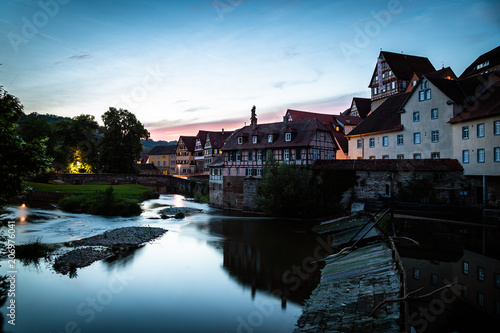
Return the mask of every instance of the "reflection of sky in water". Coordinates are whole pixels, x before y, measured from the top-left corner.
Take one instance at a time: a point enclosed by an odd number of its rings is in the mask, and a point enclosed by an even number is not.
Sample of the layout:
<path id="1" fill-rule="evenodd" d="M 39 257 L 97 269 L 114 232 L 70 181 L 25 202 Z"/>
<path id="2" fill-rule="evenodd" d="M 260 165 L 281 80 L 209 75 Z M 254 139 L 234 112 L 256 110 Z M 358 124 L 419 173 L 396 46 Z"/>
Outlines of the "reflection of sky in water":
<path id="1" fill-rule="evenodd" d="M 266 229 L 266 224 L 274 221 L 269 219 L 219 216 L 221 212 L 205 205 L 186 200 L 181 196 L 169 195 L 143 203 L 145 211 L 140 217 L 124 218 L 110 218 L 79 214 L 71 214 L 56 210 L 49 211 L 36 208 L 9 208 L 7 218 L 17 219 L 16 240 L 19 244 L 43 235 L 43 242 L 61 242 L 90 236 L 111 229 L 124 226 L 159 226 L 169 230 L 164 236 L 134 251 L 122 254 L 116 258 L 98 262 L 77 271 L 77 277 L 73 279 L 53 272 L 49 263 L 42 261 L 38 267 L 18 265 L 16 300 L 18 315 L 15 332 L 63 332 L 68 323 L 86 332 L 229 332 L 253 330 L 257 332 L 291 332 L 301 311 L 300 306 L 289 300 L 282 309 L 282 300 L 272 295 L 265 285 L 274 286 L 280 283 L 281 271 L 273 271 L 292 244 L 275 245 L 266 250 L 267 239 L 272 239 L 271 235 L 263 235 L 267 230 L 275 233 L 274 227 Z M 224 257 L 238 255 L 240 249 L 256 248 L 267 257 L 262 260 L 263 272 L 248 271 L 248 267 L 228 266 Z M 207 213 L 190 215 L 181 220 L 158 218 L 158 211 L 171 205 L 201 208 Z M 266 236 L 256 241 L 244 239 L 247 231 L 252 239 L 259 235 Z M 241 260 L 254 260 L 244 253 Z M 0 262 L 0 274 L 5 268 L 5 262 Z M 249 284 L 247 280 L 255 280 L 255 284 Z M 4 322 L 4 329 L 12 328 Z"/>

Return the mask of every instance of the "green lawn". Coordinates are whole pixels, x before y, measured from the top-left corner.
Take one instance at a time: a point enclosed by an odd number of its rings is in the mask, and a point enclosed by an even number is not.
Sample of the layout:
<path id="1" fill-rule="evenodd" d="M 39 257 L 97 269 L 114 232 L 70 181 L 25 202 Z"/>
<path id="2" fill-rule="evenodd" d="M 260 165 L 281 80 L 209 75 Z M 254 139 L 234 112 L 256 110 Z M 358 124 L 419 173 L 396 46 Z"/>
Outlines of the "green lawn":
<path id="1" fill-rule="evenodd" d="M 38 192 L 57 193 L 89 194 L 97 190 L 104 190 L 108 187 L 113 187 L 115 193 L 121 195 L 126 198 L 135 199 L 141 195 L 150 192 L 151 190 L 141 185 L 135 184 L 111 185 L 104 183 L 90 183 L 83 185 L 50 184 L 44 183 L 40 183 L 28 182 L 28 185 L 34 187 Z"/>

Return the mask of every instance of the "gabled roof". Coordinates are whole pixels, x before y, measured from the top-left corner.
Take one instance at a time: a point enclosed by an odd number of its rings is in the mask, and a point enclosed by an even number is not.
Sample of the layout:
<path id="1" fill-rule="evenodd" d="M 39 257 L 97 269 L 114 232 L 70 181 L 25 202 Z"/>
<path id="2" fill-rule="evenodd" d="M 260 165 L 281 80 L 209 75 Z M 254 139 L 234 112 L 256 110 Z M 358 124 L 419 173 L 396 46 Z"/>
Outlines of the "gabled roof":
<path id="1" fill-rule="evenodd" d="M 176 145 L 158 145 L 149 150 L 148 155 L 164 155 L 171 154 L 175 153 L 176 149 Z"/>
<path id="2" fill-rule="evenodd" d="M 351 106 L 351 108 L 353 104 L 355 104 L 358 111 L 360 117 L 363 119 L 368 115 L 371 110 L 371 99 L 369 98 L 364 98 L 354 97 Z"/>
<path id="3" fill-rule="evenodd" d="M 156 166 L 152 163 L 147 163 L 149 164 L 140 164 L 135 166 L 139 168 L 139 170 L 143 171 L 154 170 L 158 170 Z"/>
<path id="4" fill-rule="evenodd" d="M 381 51 L 379 57 L 379 58 L 383 57 L 392 71 L 395 76 L 399 79 L 410 80 L 414 72 L 415 73 L 427 73 L 436 71 L 435 67 L 431 63 L 428 58 L 424 57 L 403 54 L 384 51 Z M 377 67 L 376 65 L 373 74 L 370 81 L 369 87 L 371 87 L 374 77 L 377 73 Z"/>
<path id="5" fill-rule="evenodd" d="M 255 131 L 252 125 L 244 127 L 234 132 L 222 148 L 223 151 L 247 149 L 263 149 L 274 148 L 297 147 L 306 147 L 310 146 L 316 132 L 319 131 L 330 133 L 332 132 L 317 119 L 303 119 L 305 120 L 290 121 L 286 124 L 282 122 L 263 124 L 257 124 Z M 258 142 L 254 144 L 251 139 L 245 140 L 242 144 L 238 144 L 238 137 L 245 137 L 250 138 L 254 135 L 258 135 Z M 295 132 L 291 141 L 285 141 L 285 132 L 289 129 Z M 267 133 L 273 133 L 277 135 L 273 138 L 273 142 L 268 142 L 267 137 Z"/>
<path id="6" fill-rule="evenodd" d="M 196 138 L 198 141 L 199 139 L 202 146 L 203 147 L 204 147 L 206 140 L 208 131 L 202 130 L 200 130 L 196 136 Z"/>
<path id="7" fill-rule="evenodd" d="M 212 148 L 216 149 L 220 149 L 231 135 L 234 131 L 223 131 L 219 132 L 208 132 L 208 137 Z"/>
<path id="8" fill-rule="evenodd" d="M 182 141 L 188 151 L 194 151 L 195 148 L 196 138 L 195 136 L 181 136 L 180 135 L 178 144 Z"/>
<path id="9" fill-rule="evenodd" d="M 463 169 L 462 165 L 455 159 L 377 159 L 373 160 L 365 159 L 352 159 L 350 160 L 317 160 L 312 167 L 313 170 L 338 169 L 349 169 L 359 171 L 439 171 L 462 171 Z"/>
<path id="10" fill-rule="evenodd" d="M 401 120 L 399 110 L 409 95 L 411 93 L 403 93 L 388 98 L 375 110 L 369 115 L 357 126 L 346 136 L 362 135 L 366 134 L 391 131 L 400 130 L 402 129 Z"/>
<path id="11" fill-rule="evenodd" d="M 491 68 L 495 68 L 499 69 L 500 61 L 500 46 L 499 46 L 481 55 L 468 67 L 464 71 L 460 76 L 460 78 L 463 78 L 479 74 Z M 488 61 L 490 63 L 482 68 L 477 68 L 477 66 L 483 64 Z"/>

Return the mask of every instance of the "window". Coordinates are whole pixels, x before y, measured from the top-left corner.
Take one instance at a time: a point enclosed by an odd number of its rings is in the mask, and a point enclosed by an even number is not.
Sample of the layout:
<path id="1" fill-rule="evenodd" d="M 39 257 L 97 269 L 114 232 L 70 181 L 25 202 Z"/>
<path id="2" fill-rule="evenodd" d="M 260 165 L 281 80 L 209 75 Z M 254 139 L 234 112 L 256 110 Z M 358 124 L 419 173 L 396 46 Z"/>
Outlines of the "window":
<path id="1" fill-rule="evenodd" d="M 404 159 L 404 154 L 398 154 L 397 157 L 397 159 Z"/>
<path id="2" fill-rule="evenodd" d="M 327 152 L 327 159 L 330 160 L 332 159 L 332 152 L 333 151 L 329 150 Z"/>
<path id="3" fill-rule="evenodd" d="M 431 158 L 434 159 L 439 159 L 440 157 L 440 153 L 438 152 L 433 152 L 435 153 L 431 153 Z"/>
<path id="4" fill-rule="evenodd" d="M 421 159 L 421 154 L 419 153 L 415 153 L 417 154 L 413 154 L 413 158 L 416 159 Z"/>
<path id="5" fill-rule="evenodd" d="M 383 154 L 382 159 L 389 159 L 389 155 L 384 155 Z"/>
<path id="6" fill-rule="evenodd" d="M 325 140 L 323 141 L 328 142 L 328 136 L 329 135 L 325 134 Z M 339 127 L 337 126 L 336 130 L 339 131 Z"/>
<path id="7" fill-rule="evenodd" d="M 253 136 L 252 140 L 253 144 L 256 144 L 257 142 L 257 136 Z"/>
<path id="8" fill-rule="evenodd" d="M 266 158 L 269 159 L 273 158 L 273 151 L 270 149 L 266 151 Z"/>
<path id="9" fill-rule="evenodd" d="M 413 138 L 414 144 L 420 144 L 421 142 L 421 133 L 419 132 L 415 133 L 414 132 Z"/>
<path id="10" fill-rule="evenodd" d="M 403 134 L 399 134 L 398 136 L 397 134 L 397 145 L 402 146 L 400 145 L 404 145 L 404 139 Z"/>
<path id="11" fill-rule="evenodd" d="M 369 141 L 369 147 L 371 148 L 375 147 L 375 140 L 374 138 L 370 138 Z"/>
<path id="12" fill-rule="evenodd" d="M 465 139 L 469 139 L 469 127 L 467 126 L 463 126 L 462 129 L 462 139 L 467 140 Z"/>
<path id="13" fill-rule="evenodd" d="M 255 175 L 259 176 L 262 176 L 262 169 L 260 168 L 255 169 L 257 170 L 257 174 Z"/>
<path id="14" fill-rule="evenodd" d="M 161 161 L 157 161 L 157 165 L 160 166 L 161 165 Z"/>
<path id="15" fill-rule="evenodd" d="M 431 132 L 431 142 L 435 143 L 439 142 L 439 131 L 437 130 Z"/>
<path id="16" fill-rule="evenodd" d="M 484 306 L 484 294 L 480 292 L 477 292 L 477 304 L 482 307 Z"/>
<path id="17" fill-rule="evenodd" d="M 431 98 L 431 92 L 428 85 L 428 81 L 422 81 L 420 85 L 419 97 L 419 101 L 430 100 Z"/>
<path id="18" fill-rule="evenodd" d="M 482 149 L 478 149 L 477 152 L 477 162 L 480 163 L 484 163 L 485 161 L 485 150 L 484 148 Z"/>
<path id="19" fill-rule="evenodd" d="M 394 82 L 391 82 L 391 88 L 392 90 L 396 89 L 396 81 L 392 81 Z"/>
<path id="20" fill-rule="evenodd" d="M 436 108 L 432 109 L 431 110 L 431 119 L 438 119 L 439 115 L 438 117 L 438 109 Z"/>
<path id="21" fill-rule="evenodd" d="M 494 162 L 500 162 L 500 147 L 496 147 L 492 150 L 494 150 Z"/>
<path id="22" fill-rule="evenodd" d="M 494 121 L 494 135 L 500 135 L 500 120 L 496 120 L 498 121 Z"/>
<path id="23" fill-rule="evenodd" d="M 273 136 L 274 135 L 270 134 L 268 136 L 268 142 L 273 142 Z"/>
<path id="24" fill-rule="evenodd" d="M 163 166 L 166 166 L 167 164 L 167 162 L 165 161 L 163 161 Z"/>
<path id="25" fill-rule="evenodd" d="M 318 149 L 313 149 L 313 160 L 317 160 L 319 156 L 319 152 Z"/>
<path id="26" fill-rule="evenodd" d="M 482 123 L 477 125 L 477 137 L 484 137 L 485 135 L 485 127 L 484 123 Z"/>
<path id="27" fill-rule="evenodd" d="M 413 268 L 413 278 L 417 280 L 419 280 L 420 276 L 420 270 L 417 268 Z"/>
<path id="28" fill-rule="evenodd" d="M 241 161 L 241 155 L 242 155 L 240 151 L 239 150 L 236 154 L 236 161 Z"/>
<path id="29" fill-rule="evenodd" d="M 358 149 L 362 148 L 362 141 L 363 140 L 359 139 L 357 141 L 357 147 Z"/>
<path id="30" fill-rule="evenodd" d="M 462 153 L 462 162 L 465 163 L 469 163 L 469 150 L 463 150 Z"/>
<path id="31" fill-rule="evenodd" d="M 375 160 L 376 159 L 375 156 L 369 156 L 370 161 L 371 160 Z"/>
<path id="32" fill-rule="evenodd" d="M 484 281 L 485 279 L 485 269 L 482 267 L 478 266 L 477 269 L 477 279 L 480 281 Z"/>
<path id="33" fill-rule="evenodd" d="M 302 150 L 300 149 L 296 149 L 295 154 L 295 159 L 297 160 L 301 160 L 302 158 Z"/>
<path id="34" fill-rule="evenodd" d="M 248 153 L 248 161 L 252 161 L 253 159 L 253 153 L 254 152 L 250 151 Z"/>
<path id="35" fill-rule="evenodd" d="M 469 275 L 469 263 L 465 261 L 463 261 L 462 266 L 462 273 L 466 275 Z"/>
<path id="36" fill-rule="evenodd" d="M 291 141 L 291 133 L 285 133 L 285 141 Z"/>
<path id="37" fill-rule="evenodd" d="M 415 111 L 414 113 L 413 111 L 413 122 L 419 122 L 420 120 L 420 113 L 419 111 Z"/>
<path id="38" fill-rule="evenodd" d="M 431 284 L 437 286 L 438 284 L 438 275 L 434 273 L 431 273 Z"/>
<path id="39" fill-rule="evenodd" d="M 242 144 L 243 142 L 243 137 L 238 137 L 238 144 Z"/>
<path id="40" fill-rule="evenodd" d="M 257 159 L 258 161 L 262 161 L 262 151 L 258 150 L 260 151 L 257 151 Z"/>
<path id="41" fill-rule="evenodd" d="M 290 159 L 290 153 L 289 149 L 284 149 L 283 152 L 283 158 L 286 162 L 287 161 Z"/>
<path id="42" fill-rule="evenodd" d="M 316 139 L 317 141 L 321 141 L 321 133 L 316 133 Z"/>
<path id="43" fill-rule="evenodd" d="M 389 146 L 389 143 L 388 136 L 383 136 L 382 145 L 385 147 Z"/>
<path id="44" fill-rule="evenodd" d="M 150 157 L 152 157 L 153 160 L 155 157 L 154 155 Z"/>
<path id="45" fill-rule="evenodd" d="M 375 87 L 373 88 L 372 89 L 372 95 L 377 95 L 378 93 L 378 89 L 379 88 Z"/>

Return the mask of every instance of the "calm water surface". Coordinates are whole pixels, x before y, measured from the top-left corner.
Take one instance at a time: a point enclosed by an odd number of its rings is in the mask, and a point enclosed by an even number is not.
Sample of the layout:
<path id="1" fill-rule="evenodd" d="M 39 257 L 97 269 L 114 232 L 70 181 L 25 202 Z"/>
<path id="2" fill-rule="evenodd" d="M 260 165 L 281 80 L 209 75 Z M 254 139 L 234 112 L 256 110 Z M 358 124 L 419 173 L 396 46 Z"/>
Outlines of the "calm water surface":
<path id="1" fill-rule="evenodd" d="M 164 236 L 138 249 L 109 260 L 100 261 L 79 270 L 74 278 L 54 272 L 49 261 L 41 261 L 37 266 L 17 262 L 15 292 L 16 316 L 15 327 L 4 320 L 1 326 L 5 332 L 292 332 L 301 311 L 302 304 L 319 281 L 319 271 L 304 270 L 305 258 L 317 253 L 320 243 L 317 235 L 311 232 L 311 226 L 297 221 L 283 221 L 264 218 L 231 216 L 202 204 L 193 203 L 178 195 L 163 195 L 158 199 L 145 202 L 143 215 L 131 218 L 109 218 L 79 214 L 70 214 L 57 210 L 17 207 L 9 207 L 4 219 L 16 221 L 16 243 L 21 244 L 40 238 L 46 243 L 58 243 L 91 236 L 107 230 L 125 226 L 158 226 L 169 230 Z M 158 219 L 158 211 L 168 205 L 202 208 L 204 213 L 189 216 L 182 220 Z M 4 257 L 0 263 L 0 274 L 7 274 L 7 263 Z M 7 310 L 5 304 L 2 308 L 3 315 Z"/>

